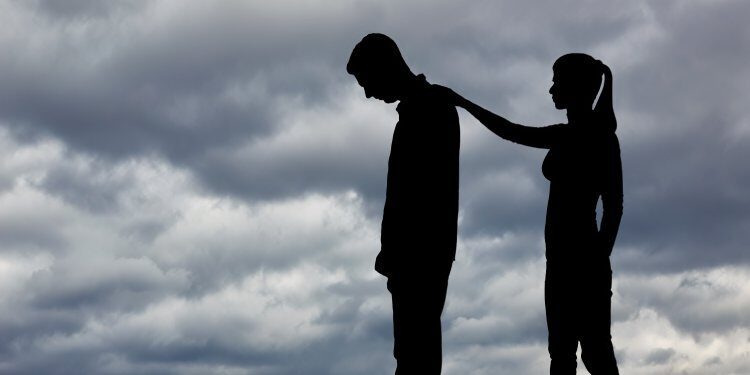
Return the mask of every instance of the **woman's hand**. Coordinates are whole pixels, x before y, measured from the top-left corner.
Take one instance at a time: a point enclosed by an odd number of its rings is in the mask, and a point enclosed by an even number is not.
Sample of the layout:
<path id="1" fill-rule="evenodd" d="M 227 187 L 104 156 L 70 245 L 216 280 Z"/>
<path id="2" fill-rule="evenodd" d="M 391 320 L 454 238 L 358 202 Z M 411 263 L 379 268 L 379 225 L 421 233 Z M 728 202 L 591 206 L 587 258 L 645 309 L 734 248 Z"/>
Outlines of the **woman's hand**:
<path id="1" fill-rule="evenodd" d="M 451 105 L 457 106 L 461 106 L 461 102 L 463 98 L 453 90 L 444 86 L 434 84 L 433 87 L 434 92 L 438 99 L 443 100 Z"/>

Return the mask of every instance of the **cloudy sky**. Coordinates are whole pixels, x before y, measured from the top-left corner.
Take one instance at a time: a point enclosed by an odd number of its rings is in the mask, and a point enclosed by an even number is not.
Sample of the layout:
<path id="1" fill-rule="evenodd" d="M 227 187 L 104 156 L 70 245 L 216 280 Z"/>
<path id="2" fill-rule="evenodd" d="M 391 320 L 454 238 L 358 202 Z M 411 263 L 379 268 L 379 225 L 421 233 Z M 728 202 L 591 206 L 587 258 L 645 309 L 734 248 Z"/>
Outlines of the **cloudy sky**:
<path id="1" fill-rule="evenodd" d="M 746 91 L 750 84 L 750 1 L 571 1 L 233 0 L 209 1 L 151 0 L 0 0 L 0 374 L 387 374 L 393 371 L 390 300 L 383 279 L 371 269 L 377 252 L 390 139 L 397 116 L 395 106 L 368 99 L 344 69 L 351 48 L 368 32 L 383 32 L 395 38 L 412 69 L 517 122 L 538 126 L 566 121 L 547 95 L 554 59 L 567 52 L 587 52 L 612 66 L 625 180 L 625 213 L 614 255 L 613 336 L 622 374 L 750 374 L 750 168 L 750 121 Z M 462 111 L 460 241 L 444 316 L 444 374 L 542 374 L 548 367 L 543 300 L 543 223 L 548 184 L 539 171 L 544 152 L 501 141 Z"/>

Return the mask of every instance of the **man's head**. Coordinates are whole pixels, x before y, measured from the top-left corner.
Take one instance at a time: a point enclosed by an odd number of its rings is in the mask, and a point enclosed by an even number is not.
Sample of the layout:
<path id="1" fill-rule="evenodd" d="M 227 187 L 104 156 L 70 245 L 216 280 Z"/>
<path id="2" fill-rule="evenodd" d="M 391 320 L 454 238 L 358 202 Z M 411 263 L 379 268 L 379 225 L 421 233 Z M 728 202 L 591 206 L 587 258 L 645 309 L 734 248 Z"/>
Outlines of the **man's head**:
<path id="1" fill-rule="evenodd" d="M 347 64 L 347 72 L 355 76 L 359 84 L 363 87 L 368 98 L 373 97 L 391 103 L 400 99 L 403 94 L 405 85 L 413 75 L 403 58 L 395 42 L 387 36 L 379 33 L 373 33 L 365 36 L 354 48 Z"/>

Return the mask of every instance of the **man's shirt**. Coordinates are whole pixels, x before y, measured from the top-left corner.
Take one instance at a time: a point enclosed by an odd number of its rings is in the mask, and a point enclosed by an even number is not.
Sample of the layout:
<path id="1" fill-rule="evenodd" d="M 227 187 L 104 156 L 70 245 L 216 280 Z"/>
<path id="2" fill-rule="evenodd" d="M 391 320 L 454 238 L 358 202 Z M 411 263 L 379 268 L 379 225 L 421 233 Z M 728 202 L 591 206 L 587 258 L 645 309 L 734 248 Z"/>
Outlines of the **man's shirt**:
<path id="1" fill-rule="evenodd" d="M 420 86 L 398 105 L 399 120 L 394 131 L 389 160 L 386 198 L 381 231 L 381 250 L 376 263 L 376 270 L 385 276 L 404 270 L 412 273 L 414 268 L 430 269 L 454 261 L 457 233 L 460 131 L 456 108 L 433 94 L 432 86 L 420 75 Z"/>

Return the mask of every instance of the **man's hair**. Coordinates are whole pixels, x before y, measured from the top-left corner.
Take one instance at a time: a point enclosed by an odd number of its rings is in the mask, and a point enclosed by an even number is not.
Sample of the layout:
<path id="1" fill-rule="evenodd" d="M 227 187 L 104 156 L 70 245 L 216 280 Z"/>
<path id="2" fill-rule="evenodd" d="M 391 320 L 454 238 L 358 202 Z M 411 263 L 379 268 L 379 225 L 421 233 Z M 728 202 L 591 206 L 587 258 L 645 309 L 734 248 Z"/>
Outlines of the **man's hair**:
<path id="1" fill-rule="evenodd" d="M 410 72 L 410 70 L 405 62 L 397 45 L 391 38 L 383 34 L 377 33 L 372 33 L 365 36 L 354 48 L 347 64 L 347 72 L 350 74 L 356 74 L 376 69 L 390 73 L 394 73 L 402 71 Z"/>

